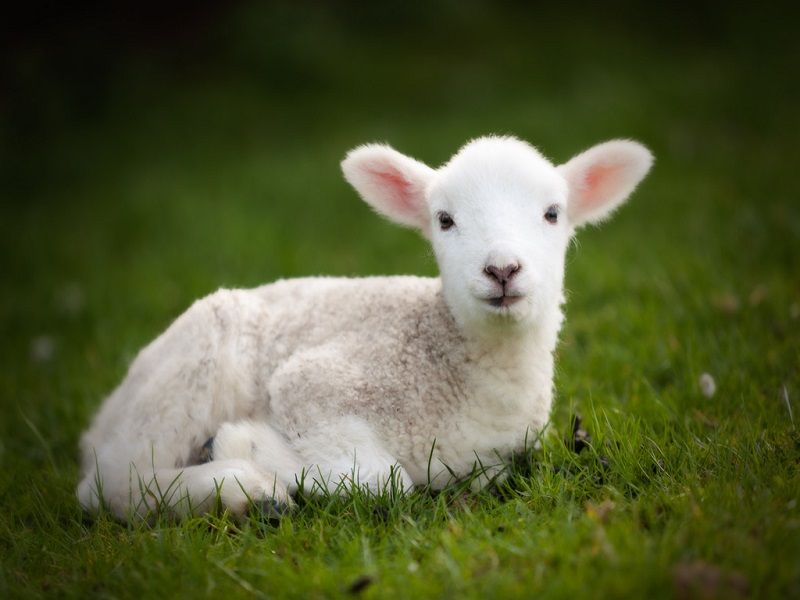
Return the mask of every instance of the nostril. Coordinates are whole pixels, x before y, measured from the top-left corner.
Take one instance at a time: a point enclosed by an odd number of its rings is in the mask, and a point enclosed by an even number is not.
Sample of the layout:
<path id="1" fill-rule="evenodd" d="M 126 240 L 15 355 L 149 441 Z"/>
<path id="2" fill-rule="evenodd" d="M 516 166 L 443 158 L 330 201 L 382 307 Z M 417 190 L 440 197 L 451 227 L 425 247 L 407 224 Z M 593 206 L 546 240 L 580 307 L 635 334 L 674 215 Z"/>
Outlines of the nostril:
<path id="1" fill-rule="evenodd" d="M 492 265 L 488 265 L 485 269 L 486 274 L 504 286 L 509 281 L 520 268 L 519 264 L 513 263 L 502 268 Z"/>

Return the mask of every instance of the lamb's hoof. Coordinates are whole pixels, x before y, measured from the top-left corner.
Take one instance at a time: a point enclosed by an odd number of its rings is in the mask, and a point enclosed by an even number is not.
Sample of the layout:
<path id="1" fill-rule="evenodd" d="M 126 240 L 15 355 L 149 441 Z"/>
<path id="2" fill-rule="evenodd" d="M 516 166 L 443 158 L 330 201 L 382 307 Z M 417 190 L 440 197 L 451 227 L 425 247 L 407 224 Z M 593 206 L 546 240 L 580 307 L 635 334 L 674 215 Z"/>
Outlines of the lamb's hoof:
<path id="1" fill-rule="evenodd" d="M 377 506 L 372 510 L 372 515 L 380 521 L 385 523 L 389 521 L 390 516 L 390 512 L 386 507 L 382 506 Z"/>
<path id="2" fill-rule="evenodd" d="M 210 462 L 213 460 L 213 450 L 215 438 L 211 437 L 202 446 L 199 452 L 200 464 Z"/>
<path id="3" fill-rule="evenodd" d="M 271 526 L 277 528 L 283 518 L 292 512 L 289 506 L 274 499 L 266 499 L 253 503 L 252 512 L 254 517 Z"/>
<path id="4" fill-rule="evenodd" d="M 584 448 L 591 446 L 592 440 L 591 435 L 582 428 L 582 417 L 579 413 L 572 416 L 572 433 L 570 437 L 565 440 L 565 445 L 577 454 L 580 454 Z"/>

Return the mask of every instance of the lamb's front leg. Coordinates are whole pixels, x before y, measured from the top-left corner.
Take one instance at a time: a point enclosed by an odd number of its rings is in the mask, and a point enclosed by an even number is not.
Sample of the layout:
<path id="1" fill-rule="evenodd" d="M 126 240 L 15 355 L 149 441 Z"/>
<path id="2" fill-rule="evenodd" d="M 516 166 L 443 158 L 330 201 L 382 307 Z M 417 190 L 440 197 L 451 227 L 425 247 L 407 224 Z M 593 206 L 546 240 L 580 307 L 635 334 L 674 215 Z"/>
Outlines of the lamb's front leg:
<path id="1" fill-rule="evenodd" d="M 342 484 L 368 488 L 373 493 L 392 491 L 407 493 L 413 489 L 414 482 L 395 456 L 390 453 L 385 443 L 371 425 L 358 416 L 353 415 L 316 422 L 314 427 L 300 433 L 293 446 L 309 465 L 307 476 L 322 490 L 337 491 Z"/>
<path id="2" fill-rule="evenodd" d="M 391 411 L 390 398 L 400 393 L 395 390 L 388 392 L 375 378 L 366 376 L 372 356 L 370 351 L 344 333 L 330 342 L 295 353 L 273 372 L 268 388 L 271 412 L 270 422 L 303 463 L 304 471 L 303 489 L 307 492 L 342 490 L 340 484 L 352 483 L 378 493 L 390 488 L 410 491 L 415 483 L 392 448 L 398 440 L 384 438 L 375 424 L 381 422 L 381 415 Z M 360 352 L 368 356 L 354 356 Z"/>
<path id="3" fill-rule="evenodd" d="M 249 461 L 270 472 L 274 473 L 277 481 L 288 489 L 290 494 L 296 493 L 298 480 L 302 477 L 305 466 L 301 458 L 290 445 L 285 437 L 265 421 L 244 420 L 223 423 L 214 437 L 207 443 L 210 454 L 209 459 L 215 462 L 231 459 L 241 459 Z"/>
<path id="4" fill-rule="evenodd" d="M 291 494 L 296 493 L 302 483 L 305 493 L 334 492 L 343 484 L 353 483 L 377 493 L 390 489 L 410 491 L 413 485 L 411 478 L 388 451 L 372 428 L 364 421 L 356 417 L 342 417 L 331 421 L 321 420 L 301 431 L 295 431 L 291 440 L 267 423 L 252 421 L 222 424 L 212 444 L 212 460 L 245 459 L 254 463 L 262 469 L 276 474 L 276 481 L 287 488 Z"/>

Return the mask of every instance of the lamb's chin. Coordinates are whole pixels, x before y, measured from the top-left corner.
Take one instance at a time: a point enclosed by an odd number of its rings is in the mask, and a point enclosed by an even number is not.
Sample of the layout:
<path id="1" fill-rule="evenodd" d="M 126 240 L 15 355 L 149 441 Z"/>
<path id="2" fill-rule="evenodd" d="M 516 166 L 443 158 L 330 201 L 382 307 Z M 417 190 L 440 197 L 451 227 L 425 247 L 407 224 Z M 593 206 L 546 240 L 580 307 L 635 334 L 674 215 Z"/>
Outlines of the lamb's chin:
<path id="1" fill-rule="evenodd" d="M 500 297 L 479 300 L 481 311 L 489 324 L 499 322 L 509 324 L 525 321 L 530 315 L 531 309 L 530 303 L 526 297 L 522 296 L 504 296 Z"/>
<path id="2" fill-rule="evenodd" d="M 493 308 L 498 309 L 508 309 L 520 301 L 524 297 L 517 295 L 513 296 L 501 295 L 503 296 L 491 297 L 486 300 L 487 304 Z"/>

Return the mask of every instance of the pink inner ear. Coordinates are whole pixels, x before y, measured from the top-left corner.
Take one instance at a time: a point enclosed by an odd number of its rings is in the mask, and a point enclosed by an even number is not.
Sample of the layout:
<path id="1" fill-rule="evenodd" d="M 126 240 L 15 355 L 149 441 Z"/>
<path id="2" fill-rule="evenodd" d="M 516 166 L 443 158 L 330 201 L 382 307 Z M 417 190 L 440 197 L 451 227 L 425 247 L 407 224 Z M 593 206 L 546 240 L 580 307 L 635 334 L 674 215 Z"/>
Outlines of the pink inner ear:
<path id="1" fill-rule="evenodd" d="M 371 170 L 369 174 L 379 179 L 388 191 L 390 191 L 391 199 L 395 209 L 404 213 L 414 213 L 418 210 L 414 201 L 413 184 L 404 177 L 401 172 L 394 169 L 388 169 L 386 170 Z"/>
<path id="2" fill-rule="evenodd" d="M 615 181 L 621 168 L 619 165 L 598 165 L 589 169 L 584 178 L 583 196 L 589 204 L 594 204 L 605 199 L 608 194 L 609 189 L 615 187 Z"/>

